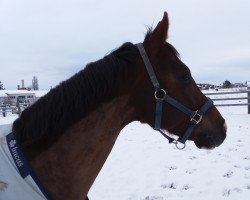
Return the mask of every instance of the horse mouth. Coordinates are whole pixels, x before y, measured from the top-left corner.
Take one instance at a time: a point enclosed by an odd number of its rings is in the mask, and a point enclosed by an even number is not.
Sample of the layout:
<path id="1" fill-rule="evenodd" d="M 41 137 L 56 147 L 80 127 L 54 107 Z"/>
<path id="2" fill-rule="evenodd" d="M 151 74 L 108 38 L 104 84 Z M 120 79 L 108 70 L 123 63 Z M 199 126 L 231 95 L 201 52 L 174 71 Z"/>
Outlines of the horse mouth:
<path id="1" fill-rule="evenodd" d="M 194 142 L 197 148 L 202 149 L 211 150 L 220 145 L 215 145 L 217 144 L 213 141 L 210 141 L 205 143 L 201 143 L 198 141 L 199 142 L 195 141 Z"/>

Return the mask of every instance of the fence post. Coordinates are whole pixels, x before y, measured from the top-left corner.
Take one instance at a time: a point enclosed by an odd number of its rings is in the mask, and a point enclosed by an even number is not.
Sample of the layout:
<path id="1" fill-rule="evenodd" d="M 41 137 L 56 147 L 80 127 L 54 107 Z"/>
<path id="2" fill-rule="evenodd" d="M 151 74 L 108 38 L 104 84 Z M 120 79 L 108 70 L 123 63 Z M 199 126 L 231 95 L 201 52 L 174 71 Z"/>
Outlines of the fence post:
<path id="1" fill-rule="evenodd" d="M 6 117 L 6 105 L 4 105 L 6 104 L 2 105 L 2 113 L 3 117 Z"/>
<path id="2" fill-rule="evenodd" d="M 247 82 L 247 86 L 248 94 L 247 92 L 248 102 L 248 114 L 250 114 L 250 104 L 249 106 L 250 102 L 250 81 Z"/>
<path id="3" fill-rule="evenodd" d="M 16 105 L 18 117 L 20 117 L 21 113 L 21 110 L 20 105 L 17 99 Z"/>

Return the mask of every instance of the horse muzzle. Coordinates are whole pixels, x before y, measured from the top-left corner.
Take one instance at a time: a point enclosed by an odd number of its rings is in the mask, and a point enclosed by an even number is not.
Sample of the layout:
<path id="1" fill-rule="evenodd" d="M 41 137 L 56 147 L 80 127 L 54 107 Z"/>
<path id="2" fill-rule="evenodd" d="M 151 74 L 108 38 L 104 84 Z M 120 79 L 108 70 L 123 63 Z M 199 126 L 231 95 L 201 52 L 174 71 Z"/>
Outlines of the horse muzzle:
<path id="1" fill-rule="evenodd" d="M 227 127 L 225 121 L 222 126 L 219 127 L 221 128 L 213 129 L 208 129 L 203 132 L 199 134 L 201 136 L 194 141 L 195 145 L 199 148 L 204 149 L 212 149 L 221 145 L 225 139 L 226 137 Z"/>

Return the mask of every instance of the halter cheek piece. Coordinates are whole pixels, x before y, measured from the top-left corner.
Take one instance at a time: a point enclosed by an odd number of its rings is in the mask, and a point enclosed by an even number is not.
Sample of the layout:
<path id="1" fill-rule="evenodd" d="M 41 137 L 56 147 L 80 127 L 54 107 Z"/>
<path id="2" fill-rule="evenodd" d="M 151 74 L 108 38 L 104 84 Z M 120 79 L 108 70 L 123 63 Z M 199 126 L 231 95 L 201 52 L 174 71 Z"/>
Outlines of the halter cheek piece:
<path id="1" fill-rule="evenodd" d="M 139 50 L 141 56 L 145 65 L 150 78 L 155 90 L 154 96 L 156 100 L 156 101 L 155 124 L 154 129 L 160 132 L 165 138 L 169 140 L 169 143 L 174 143 L 178 149 L 184 149 L 186 145 L 185 144 L 185 143 L 189 138 L 195 126 L 201 122 L 203 116 L 209 108 L 213 106 L 213 101 L 209 98 L 208 97 L 205 103 L 199 110 L 195 111 L 189 109 L 167 94 L 165 90 L 161 88 L 149 59 L 145 50 L 142 43 L 135 44 Z M 176 140 L 173 138 L 165 134 L 161 129 L 162 114 L 162 110 L 163 102 L 164 102 L 168 103 L 181 111 L 190 117 L 190 121 L 188 125 L 188 127 L 184 134 Z"/>

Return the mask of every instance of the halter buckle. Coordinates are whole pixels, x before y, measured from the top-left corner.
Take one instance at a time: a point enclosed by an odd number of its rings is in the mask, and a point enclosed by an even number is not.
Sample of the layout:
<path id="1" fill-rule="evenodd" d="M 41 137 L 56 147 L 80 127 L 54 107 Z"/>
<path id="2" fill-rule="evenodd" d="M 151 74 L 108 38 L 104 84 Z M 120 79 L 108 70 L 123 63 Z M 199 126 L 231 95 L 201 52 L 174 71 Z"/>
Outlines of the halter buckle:
<path id="1" fill-rule="evenodd" d="M 198 113 L 198 110 L 194 112 L 193 116 L 190 117 L 190 121 L 191 123 L 194 122 L 196 124 L 200 123 L 202 119 L 203 116 L 202 115 Z"/>

